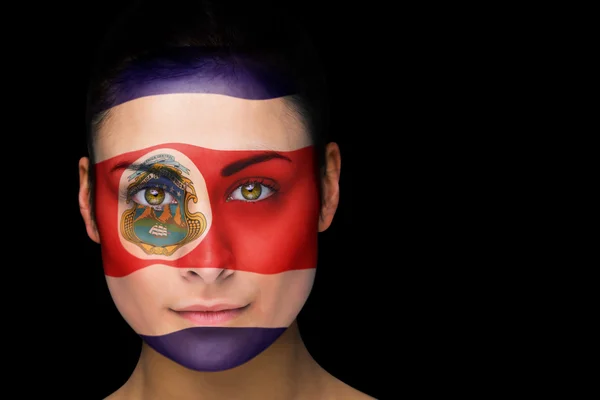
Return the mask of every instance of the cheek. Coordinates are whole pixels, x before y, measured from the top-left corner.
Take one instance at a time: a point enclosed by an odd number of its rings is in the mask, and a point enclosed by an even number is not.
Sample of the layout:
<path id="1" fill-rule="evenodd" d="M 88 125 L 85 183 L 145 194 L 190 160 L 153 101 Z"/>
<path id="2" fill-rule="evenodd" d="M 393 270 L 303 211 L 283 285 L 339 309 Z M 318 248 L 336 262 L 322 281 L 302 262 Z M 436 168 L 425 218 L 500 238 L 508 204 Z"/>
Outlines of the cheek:
<path id="1" fill-rule="evenodd" d="M 262 321 L 264 326 L 288 327 L 294 321 L 304 305 L 312 289 L 315 276 L 315 269 L 307 269 L 303 270 L 298 270 L 288 271 L 272 275 L 265 275 L 253 274 L 252 281 L 253 285 L 260 288 L 260 292 L 254 302 L 255 308 L 253 318 L 257 321 Z"/>
<path id="2" fill-rule="evenodd" d="M 107 277 L 107 285 L 115 305 L 122 316 L 136 333 L 153 334 L 153 329 L 161 329 L 161 334 L 164 329 L 165 319 L 167 312 L 165 308 L 165 296 L 172 290 L 167 286 L 171 280 L 166 276 L 170 271 L 164 268 L 156 268 L 150 267 L 135 272 L 123 278 Z"/>
<path id="3" fill-rule="evenodd" d="M 269 273 L 316 267 L 318 222 L 319 202 L 316 187 L 310 179 L 304 179 L 262 201 L 251 203 L 236 201 L 219 204 L 217 212 L 220 217 L 221 226 L 213 225 L 213 229 L 223 230 L 224 236 L 228 237 L 237 268 L 264 273 Z"/>

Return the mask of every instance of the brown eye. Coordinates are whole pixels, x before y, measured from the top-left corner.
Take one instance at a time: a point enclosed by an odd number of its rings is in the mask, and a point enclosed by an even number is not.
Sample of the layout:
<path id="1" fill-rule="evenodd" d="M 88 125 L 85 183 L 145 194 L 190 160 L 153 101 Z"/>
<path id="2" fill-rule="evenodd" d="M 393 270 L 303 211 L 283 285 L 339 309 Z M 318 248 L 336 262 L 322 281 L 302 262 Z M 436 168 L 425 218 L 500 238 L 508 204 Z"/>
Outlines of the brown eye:
<path id="1" fill-rule="evenodd" d="M 260 197 L 260 196 L 262 192 L 261 186 L 263 185 L 257 183 L 255 183 L 244 186 L 242 186 L 240 191 L 243 198 L 247 200 L 255 200 Z"/>
<path id="2" fill-rule="evenodd" d="M 229 196 L 226 201 L 233 201 L 235 200 L 247 202 L 254 202 L 261 201 L 269 197 L 273 194 L 277 192 L 277 189 L 271 187 L 266 185 L 259 182 L 250 182 L 237 187 Z"/>
<path id="3" fill-rule="evenodd" d="M 163 189 L 159 188 L 150 188 L 145 190 L 145 194 L 144 196 L 149 205 L 159 205 L 164 201 L 165 197 L 165 192 Z"/>
<path id="4" fill-rule="evenodd" d="M 169 204 L 177 203 L 176 199 L 169 192 L 164 189 L 160 187 L 150 187 L 141 190 L 137 192 L 132 196 L 132 200 L 139 204 L 143 206 L 160 207 Z"/>

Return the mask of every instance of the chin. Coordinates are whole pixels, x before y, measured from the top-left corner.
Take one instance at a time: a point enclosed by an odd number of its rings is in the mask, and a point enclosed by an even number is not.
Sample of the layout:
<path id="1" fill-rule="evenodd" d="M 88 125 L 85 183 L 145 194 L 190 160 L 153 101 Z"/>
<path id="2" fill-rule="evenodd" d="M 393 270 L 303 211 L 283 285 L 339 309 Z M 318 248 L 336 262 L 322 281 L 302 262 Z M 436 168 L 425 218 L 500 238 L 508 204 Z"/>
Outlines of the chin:
<path id="1" fill-rule="evenodd" d="M 208 372 L 223 371 L 237 367 L 253 359 L 273 344 L 288 328 L 235 327 L 211 326 L 196 326 L 163 335 L 152 336 L 140 335 L 143 340 L 154 350 L 165 357 L 191 370 Z"/>

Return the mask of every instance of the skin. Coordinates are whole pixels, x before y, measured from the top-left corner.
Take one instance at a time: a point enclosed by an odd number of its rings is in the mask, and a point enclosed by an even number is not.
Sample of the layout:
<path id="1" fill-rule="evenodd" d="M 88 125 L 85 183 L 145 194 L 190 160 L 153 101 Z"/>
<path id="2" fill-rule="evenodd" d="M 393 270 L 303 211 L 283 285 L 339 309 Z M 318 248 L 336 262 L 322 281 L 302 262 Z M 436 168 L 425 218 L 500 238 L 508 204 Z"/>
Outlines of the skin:
<path id="1" fill-rule="evenodd" d="M 115 107 L 111 116 L 106 120 L 99 133 L 94 146 L 99 161 L 127 152 L 145 148 L 159 143 L 174 142 L 217 148 L 223 144 L 248 149 L 278 150 L 301 147 L 310 144 L 309 137 L 302 123 L 281 98 L 265 101 L 254 101 L 234 99 L 226 96 L 195 94 L 178 94 L 141 98 Z M 232 369 L 218 372 L 199 372 L 188 369 L 161 355 L 144 343 L 139 361 L 128 381 L 107 399 L 153 400 L 158 399 L 229 399 L 260 400 L 279 399 L 373 399 L 335 378 L 317 364 L 306 348 L 300 336 L 295 320 L 288 330 L 268 348 L 250 361 Z M 326 163 L 320 174 L 323 195 L 321 209 L 315 226 L 320 233 L 330 226 L 338 205 L 341 161 L 339 146 L 330 142 L 326 147 Z M 89 236 L 94 242 L 101 244 L 101 236 L 92 217 L 89 196 L 88 175 L 90 171 L 89 159 L 85 157 L 79 161 L 80 190 L 79 195 L 80 210 Z M 211 274 L 206 268 L 202 273 Z M 221 138 L 217 144 L 215 137 Z"/>

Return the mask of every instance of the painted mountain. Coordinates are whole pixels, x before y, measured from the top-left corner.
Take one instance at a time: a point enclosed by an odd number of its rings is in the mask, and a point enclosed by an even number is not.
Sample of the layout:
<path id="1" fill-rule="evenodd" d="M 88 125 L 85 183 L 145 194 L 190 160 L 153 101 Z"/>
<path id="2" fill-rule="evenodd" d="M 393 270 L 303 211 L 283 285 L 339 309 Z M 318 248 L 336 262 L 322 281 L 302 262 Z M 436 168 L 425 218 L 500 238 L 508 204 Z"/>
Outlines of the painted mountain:
<path id="1" fill-rule="evenodd" d="M 163 206 L 162 210 L 151 207 L 138 205 L 135 215 L 134 222 L 134 232 L 143 242 L 157 246 L 165 246 L 175 244 L 179 242 L 186 236 L 188 229 L 186 222 L 182 215 L 181 203 Z"/>

